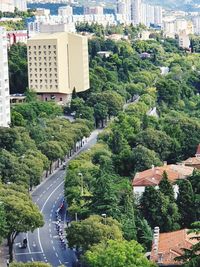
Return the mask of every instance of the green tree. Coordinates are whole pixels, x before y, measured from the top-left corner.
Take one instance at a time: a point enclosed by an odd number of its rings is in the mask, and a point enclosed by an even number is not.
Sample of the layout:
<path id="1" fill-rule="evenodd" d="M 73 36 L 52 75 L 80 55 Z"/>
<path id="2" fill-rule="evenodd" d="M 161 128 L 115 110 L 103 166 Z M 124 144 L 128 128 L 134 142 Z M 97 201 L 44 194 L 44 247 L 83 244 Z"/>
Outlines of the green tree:
<path id="1" fill-rule="evenodd" d="M 180 215 L 181 215 L 180 220 L 180 225 L 184 228 L 189 228 L 194 221 L 196 220 L 196 216 L 195 201 L 194 194 L 191 183 L 187 180 L 182 180 L 178 183 L 179 189 L 177 200 L 177 203 Z"/>
<path id="2" fill-rule="evenodd" d="M 145 257 L 142 246 L 135 241 L 127 241 L 109 240 L 106 242 L 101 242 L 100 244 L 93 246 L 90 250 L 85 253 L 84 257 L 84 261 L 91 267 L 111 267 L 109 266 L 116 267 L 128 266 L 131 267 L 150 267 L 156 266 Z"/>
<path id="3" fill-rule="evenodd" d="M 77 247 L 75 248 L 80 248 L 84 251 L 85 251 L 91 247 L 92 245 L 97 244 L 103 240 L 112 239 L 122 240 L 122 236 L 121 225 L 115 220 L 110 217 L 103 218 L 103 217 L 97 215 L 93 215 L 88 218 L 79 222 L 72 222 L 70 227 L 66 229 L 68 242 L 70 248 Z"/>
<path id="4" fill-rule="evenodd" d="M 111 173 L 101 169 L 95 178 L 95 181 L 93 185 L 93 193 L 91 206 L 91 210 L 96 213 L 100 215 L 104 213 L 115 218 L 117 218 L 117 217 L 119 213 L 118 201 L 117 191 L 115 186 L 115 182 L 117 179 L 117 177 Z M 108 159 L 108 157 L 105 162 L 107 165 Z M 108 166 L 108 170 L 110 170 L 110 166 Z"/>
<path id="5" fill-rule="evenodd" d="M 159 184 L 159 188 L 160 192 L 162 192 L 164 195 L 169 197 L 170 201 L 173 202 L 175 201 L 174 194 L 173 186 L 172 185 L 168 178 L 167 172 L 165 171 L 164 170 L 162 177 L 162 178 Z"/>
<path id="6" fill-rule="evenodd" d="M 137 171 L 142 171 L 148 169 L 152 167 L 152 165 L 159 166 L 163 165 L 162 164 L 158 156 L 154 151 L 147 148 L 141 145 L 136 146 L 138 147 L 133 148 L 132 153 L 133 153 L 132 158 L 134 166 L 134 170 Z"/>
<path id="7" fill-rule="evenodd" d="M 0 245 L 2 241 L 2 237 L 5 236 L 6 230 L 6 218 L 5 211 L 4 207 L 3 202 L 0 202 Z"/>
<path id="8" fill-rule="evenodd" d="M 106 104 L 107 103 L 103 103 L 104 102 L 100 103 L 97 103 L 94 107 L 94 114 L 96 125 L 97 128 L 99 124 L 100 121 L 101 123 L 101 127 L 104 127 L 104 121 L 107 119 L 108 115 L 108 108 Z"/>
<path id="9" fill-rule="evenodd" d="M 11 46 L 8 53 L 9 76 L 10 88 L 10 90 L 12 94 L 17 93 L 24 93 L 28 85 L 27 56 L 27 47 L 25 44 L 19 43 Z"/>
<path id="10" fill-rule="evenodd" d="M 50 170 L 49 168 L 50 174 L 52 171 L 52 167 L 53 161 L 55 161 L 59 159 L 64 157 L 64 154 L 62 149 L 59 143 L 60 142 L 54 141 L 48 141 L 50 142 L 45 142 L 40 145 L 40 147 L 39 147 L 43 154 L 49 159 L 50 163 Z"/>
<path id="11" fill-rule="evenodd" d="M 10 261 L 13 261 L 13 247 L 15 239 L 19 233 L 25 232 L 32 231 L 39 227 L 42 227 L 44 223 L 43 218 L 38 208 L 32 201 L 28 195 L 22 192 L 14 190 L 9 186 L 0 187 L 0 201 L 4 203 L 6 213 L 5 214 L 7 232 L 6 235 L 8 242 L 9 249 Z"/>
<path id="12" fill-rule="evenodd" d="M 165 195 L 158 190 L 151 186 L 145 188 L 145 191 L 142 196 L 140 202 L 141 210 L 144 217 L 148 222 L 152 228 L 159 226 L 162 232 L 167 232 L 179 229 L 179 225 L 178 223 L 180 216 L 176 203 L 170 201 L 169 197 Z"/>

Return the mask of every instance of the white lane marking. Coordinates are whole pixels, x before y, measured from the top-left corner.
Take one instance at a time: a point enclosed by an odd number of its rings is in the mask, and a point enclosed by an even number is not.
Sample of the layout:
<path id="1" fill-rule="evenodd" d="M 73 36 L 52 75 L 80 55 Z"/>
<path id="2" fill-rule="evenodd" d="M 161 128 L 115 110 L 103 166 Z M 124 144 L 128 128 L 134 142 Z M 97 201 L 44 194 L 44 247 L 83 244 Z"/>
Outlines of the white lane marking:
<path id="1" fill-rule="evenodd" d="M 50 238 L 52 238 L 52 234 L 50 234 Z"/>
<path id="2" fill-rule="evenodd" d="M 34 260 L 31 256 L 32 263 Z"/>
<path id="3" fill-rule="evenodd" d="M 62 264 L 61 260 L 59 260 L 59 263 Z"/>
<path id="4" fill-rule="evenodd" d="M 58 256 L 57 251 L 56 253 L 55 253 L 58 258 Z"/>
<path id="5" fill-rule="evenodd" d="M 38 236 L 38 240 L 41 251 L 44 252 L 41 244 L 40 236 L 39 227 L 37 230 Z"/>
<path id="6" fill-rule="evenodd" d="M 49 229 L 50 234 L 51 233 L 51 229 Z"/>
<path id="7" fill-rule="evenodd" d="M 44 208 L 48 201 L 55 192 L 64 182 L 63 180 L 51 193 L 46 200 L 43 205 L 41 209 L 41 212 L 43 212 Z"/>
<path id="8" fill-rule="evenodd" d="M 28 233 L 26 235 L 27 242 L 27 246 L 29 253 L 31 252 L 29 244 Z"/>
<path id="9" fill-rule="evenodd" d="M 19 253 L 15 253 L 15 255 L 18 255 L 16 256 L 21 255 L 25 255 L 38 254 L 43 254 L 43 252 L 42 251 L 38 251 L 36 252 L 29 252 Z"/>
<path id="10" fill-rule="evenodd" d="M 55 250 L 55 247 L 53 245 L 53 250 Z"/>

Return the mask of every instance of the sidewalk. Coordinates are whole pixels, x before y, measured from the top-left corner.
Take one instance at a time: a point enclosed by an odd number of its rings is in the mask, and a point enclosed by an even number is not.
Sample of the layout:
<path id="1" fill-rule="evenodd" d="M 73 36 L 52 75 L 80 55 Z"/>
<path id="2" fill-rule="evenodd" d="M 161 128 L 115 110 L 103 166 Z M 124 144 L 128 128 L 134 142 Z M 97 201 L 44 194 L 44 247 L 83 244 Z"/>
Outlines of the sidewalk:
<path id="1" fill-rule="evenodd" d="M 7 264 L 7 259 L 9 258 L 8 251 L 8 247 L 6 246 L 6 242 L 5 240 L 1 246 L 0 244 L 0 265 L 1 267 L 5 267 L 7 266 L 6 262 Z"/>

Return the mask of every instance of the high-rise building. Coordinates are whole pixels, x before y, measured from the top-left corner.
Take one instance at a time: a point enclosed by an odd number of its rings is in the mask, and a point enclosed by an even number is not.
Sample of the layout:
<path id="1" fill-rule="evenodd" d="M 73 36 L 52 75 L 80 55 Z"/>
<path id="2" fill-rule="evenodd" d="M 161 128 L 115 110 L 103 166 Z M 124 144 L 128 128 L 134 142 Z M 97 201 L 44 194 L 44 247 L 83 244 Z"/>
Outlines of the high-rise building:
<path id="1" fill-rule="evenodd" d="M 0 11 L 3 12 L 14 12 L 14 4 L 13 0 L 0 0 Z"/>
<path id="2" fill-rule="evenodd" d="M 58 8 L 58 15 L 59 15 L 63 17 L 64 16 L 72 16 L 73 14 L 73 8 L 72 7 L 68 5 L 69 6 L 62 6 Z"/>
<path id="3" fill-rule="evenodd" d="M 1 61 L 0 68 L 0 126 L 3 127 L 8 127 L 10 123 L 10 104 L 9 85 L 8 66 L 7 47 L 7 37 L 6 32 L 4 28 L 0 27 L 0 63 Z"/>
<path id="4" fill-rule="evenodd" d="M 132 0 L 131 5 L 131 19 L 133 24 L 136 25 L 140 24 L 141 20 L 141 0 Z"/>
<path id="5" fill-rule="evenodd" d="M 200 16 L 196 16 L 192 18 L 192 22 L 194 27 L 194 34 L 195 34 L 199 35 L 200 33 Z"/>
<path id="6" fill-rule="evenodd" d="M 87 14 L 99 15 L 103 15 L 103 12 L 104 10 L 102 6 L 96 6 L 92 7 L 86 6 L 88 7 L 84 7 L 84 12 L 85 16 Z"/>
<path id="7" fill-rule="evenodd" d="M 27 4 L 26 0 L 14 0 L 14 4 L 15 8 L 16 8 L 20 11 L 27 11 Z"/>
<path id="8" fill-rule="evenodd" d="M 54 100 L 58 102 L 65 103 L 70 102 L 73 89 L 75 88 L 76 92 L 80 92 L 89 89 L 89 75 L 88 52 L 88 44 L 87 37 L 72 33 L 60 32 L 61 33 L 43 34 L 39 34 L 33 37 L 28 40 L 28 73 L 29 87 L 37 92 L 37 93 L 44 100 L 56 99 Z"/>

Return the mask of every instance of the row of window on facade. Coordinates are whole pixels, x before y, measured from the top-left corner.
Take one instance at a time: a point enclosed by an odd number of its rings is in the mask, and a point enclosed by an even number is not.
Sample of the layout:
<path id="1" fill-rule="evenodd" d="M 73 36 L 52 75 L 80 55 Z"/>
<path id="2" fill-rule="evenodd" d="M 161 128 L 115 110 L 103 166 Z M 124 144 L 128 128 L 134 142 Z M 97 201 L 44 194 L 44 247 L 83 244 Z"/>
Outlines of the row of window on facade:
<path id="1" fill-rule="evenodd" d="M 35 50 L 33 53 L 33 55 L 38 55 L 36 54 L 41 55 L 43 55 L 41 54 L 47 55 L 47 51 L 38 51 L 38 54 Z M 56 55 L 56 51 L 48 51 L 49 56 L 50 55 L 52 54 Z M 32 55 L 32 51 L 29 51 L 29 55 L 31 56 Z"/>
<path id="2" fill-rule="evenodd" d="M 51 68 L 46 69 L 48 68 L 35 68 L 34 71 L 36 72 L 41 71 L 43 71 L 48 72 L 46 71 L 50 72 L 53 71 L 53 69 Z M 34 70 L 31 68 L 28 70 L 31 72 Z M 57 73 L 57 68 L 54 68 L 55 73 L 56 71 Z"/>
<path id="3" fill-rule="evenodd" d="M 36 72 L 34 75 L 35 79 L 36 78 L 40 77 L 41 79 L 44 75 L 44 77 L 50 76 L 48 77 L 53 77 L 53 75 L 56 79 L 57 78 L 57 74 L 55 73 L 54 75 L 51 73 L 47 75 L 47 73 L 46 73 L 43 75 L 42 73 L 38 75 Z M 30 78 L 33 78 L 33 74 L 30 74 Z"/>
<path id="4" fill-rule="evenodd" d="M 36 58 L 38 57 L 34 57 L 35 62 L 38 58 L 40 62 L 42 60 L 47 60 L 52 61 L 53 58 L 55 62 L 57 58 L 55 57 L 50 57 L 46 58 L 48 57 L 42 57 L 44 58 L 40 57 Z M 32 57 L 29 57 L 29 61 L 32 61 Z"/>
<path id="5" fill-rule="evenodd" d="M 43 88 L 48 89 L 58 89 L 58 85 L 44 85 L 46 86 L 42 85 L 38 85 L 30 84 L 31 89 L 32 88 L 39 89 L 45 89 Z"/>
<path id="6" fill-rule="evenodd" d="M 43 80 L 44 79 L 36 80 L 38 79 L 34 80 L 35 83 L 40 82 L 41 83 L 46 82 L 44 83 L 48 83 L 49 80 L 49 83 L 54 83 L 52 82 L 56 83 L 59 81 L 57 79 L 53 80 L 52 79 L 48 80 L 47 79 Z M 31 78 L 30 82 L 32 83 L 33 81 Z"/>
<path id="7" fill-rule="evenodd" d="M 54 64 L 51 62 L 50 61 L 47 65 L 47 62 L 38 62 L 40 63 L 35 62 L 34 65 L 35 66 L 37 67 L 37 65 L 42 66 L 42 65 L 47 66 L 48 65 L 49 66 L 53 66 L 51 65 L 57 66 L 57 64 L 55 61 Z M 32 66 L 34 64 L 30 62 L 29 65 L 30 66 Z"/>
<path id="8" fill-rule="evenodd" d="M 39 45 L 37 46 L 28 46 L 29 49 L 35 48 L 33 49 L 41 49 L 41 48 L 45 49 L 49 48 L 48 49 L 54 48 L 52 49 L 56 49 L 56 45 L 42 45 L 44 46 Z"/>

